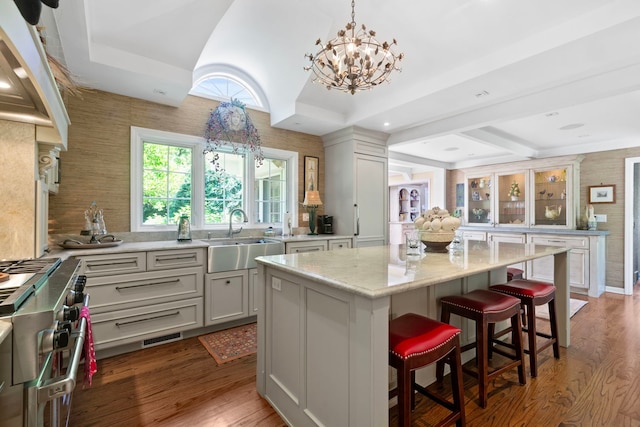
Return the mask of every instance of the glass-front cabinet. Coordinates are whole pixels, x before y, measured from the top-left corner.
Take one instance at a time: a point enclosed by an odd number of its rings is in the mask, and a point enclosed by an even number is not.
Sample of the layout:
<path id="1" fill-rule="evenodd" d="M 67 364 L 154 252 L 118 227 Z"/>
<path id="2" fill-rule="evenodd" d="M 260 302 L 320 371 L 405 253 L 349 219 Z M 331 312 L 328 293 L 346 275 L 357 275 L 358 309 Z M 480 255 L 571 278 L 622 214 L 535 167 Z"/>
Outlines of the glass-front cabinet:
<path id="1" fill-rule="evenodd" d="M 564 228 L 569 226 L 573 226 L 573 213 L 570 205 L 566 202 L 572 199 L 570 180 L 572 176 L 566 167 L 561 168 L 532 170 L 532 179 L 534 183 L 533 190 L 533 216 L 532 225 L 541 226 L 554 226 Z"/>
<path id="2" fill-rule="evenodd" d="M 518 226 L 520 227 L 528 225 L 527 205 L 528 195 L 528 174 L 524 171 L 515 173 L 499 174 L 496 175 L 497 185 L 497 202 L 495 220 L 496 225 L 505 226 Z"/>
<path id="3" fill-rule="evenodd" d="M 500 170 L 498 166 L 484 167 L 467 170 L 465 178 L 465 213 L 464 224 L 472 226 L 508 227 L 528 227 L 575 229 L 580 217 L 579 194 L 579 169 L 582 156 L 571 157 L 567 156 L 564 162 L 554 162 L 543 160 L 521 163 L 522 169 Z"/>
<path id="4" fill-rule="evenodd" d="M 466 222 L 471 225 L 493 225 L 493 210 L 492 206 L 493 192 L 493 175 L 486 175 L 467 178 L 466 193 Z"/>
<path id="5" fill-rule="evenodd" d="M 467 202 L 466 223 L 470 225 L 505 226 L 523 226 L 528 225 L 527 214 L 528 175 L 525 170 L 520 172 L 498 173 L 489 175 L 475 176 L 467 179 Z"/>

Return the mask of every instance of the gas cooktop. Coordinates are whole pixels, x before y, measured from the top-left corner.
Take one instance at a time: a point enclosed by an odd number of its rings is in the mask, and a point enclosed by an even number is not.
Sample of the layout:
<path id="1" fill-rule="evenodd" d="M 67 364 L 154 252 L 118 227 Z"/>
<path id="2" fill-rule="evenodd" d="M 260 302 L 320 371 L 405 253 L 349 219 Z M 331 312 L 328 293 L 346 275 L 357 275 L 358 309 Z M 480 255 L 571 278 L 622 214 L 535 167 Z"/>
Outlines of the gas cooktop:
<path id="1" fill-rule="evenodd" d="M 11 261 L 0 261 L 0 316 L 10 314 L 14 312 L 33 294 L 46 282 L 47 277 L 57 269 L 61 262 L 60 258 L 42 258 L 40 259 L 27 259 Z"/>

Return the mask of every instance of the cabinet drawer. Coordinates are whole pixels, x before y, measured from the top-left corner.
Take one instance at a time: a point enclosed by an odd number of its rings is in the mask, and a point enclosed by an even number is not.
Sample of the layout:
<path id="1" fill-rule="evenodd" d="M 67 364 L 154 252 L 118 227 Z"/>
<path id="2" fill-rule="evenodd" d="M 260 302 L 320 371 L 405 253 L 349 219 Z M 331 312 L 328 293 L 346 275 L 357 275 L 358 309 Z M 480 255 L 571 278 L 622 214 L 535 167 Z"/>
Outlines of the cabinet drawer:
<path id="1" fill-rule="evenodd" d="M 151 305 L 99 314 L 92 314 L 92 328 L 96 350 L 98 350 L 139 341 L 146 339 L 196 328 L 203 327 L 203 306 L 201 297 L 185 300 Z"/>
<path id="2" fill-rule="evenodd" d="M 589 249 L 589 241 L 587 237 L 569 237 L 561 235 L 548 235 L 528 234 L 528 242 L 536 244 L 554 246 L 561 246 L 570 248 L 583 249 Z"/>
<path id="3" fill-rule="evenodd" d="M 118 309 L 138 306 L 145 304 L 202 296 L 203 292 L 203 269 L 200 267 L 175 270 L 169 272 L 147 272 L 115 276 L 95 277 L 89 277 L 87 281 L 87 291 L 91 296 L 91 305 L 92 311 L 97 313 L 112 310 L 117 306 Z"/>
<path id="4" fill-rule="evenodd" d="M 342 249 L 351 248 L 352 246 L 352 240 L 350 239 L 338 239 L 334 240 L 329 240 L 328 243 L 328 248 L 329 250 Z"/>
<path id="5" fill-rule="evenodd" d="M 194 267 L 202 267 L 204 264 L 205 253 L 204 255 L 204 248 L 193 248 L 189 249 L 169 250 L 147 252 L 147 268 L 149 271 L 154 270 L 159 270 L 175 268 Z"/>
<path id="6" fill-rule="evenodd" d="M 323 251 L 327 250 L 327 243 L 326 239 L 321 241 L 303 242 L 290 243 L 286 243 L 286 253 L 297 253 L 312 252 Z"/>
<path id="7" fill-rule="evenodd" d="M 487 240 L 486 236 L 486 232 L 478 231 L 463 231 L 463 238 L 464 240 L 473 241 L 485 241 Z"/>
<path id="8" fill-rule="evenodd" d="M 513 234 L 511 233 L 487 233 L 487 240 L 491 242 L 496 242 L 519 243 L 526 243 L 526 235 L 522 233 Z"/>
<path id="9" fill-rule="evenodd" d="M 112 254 L 91 256 L 82 256 L 78 258 L 83 259 L 82 273 L 89 277 L 93 277 L 127 273 L 136 273 L 146 271 L 146 252 L 135 252 L 133 253 Z"/>

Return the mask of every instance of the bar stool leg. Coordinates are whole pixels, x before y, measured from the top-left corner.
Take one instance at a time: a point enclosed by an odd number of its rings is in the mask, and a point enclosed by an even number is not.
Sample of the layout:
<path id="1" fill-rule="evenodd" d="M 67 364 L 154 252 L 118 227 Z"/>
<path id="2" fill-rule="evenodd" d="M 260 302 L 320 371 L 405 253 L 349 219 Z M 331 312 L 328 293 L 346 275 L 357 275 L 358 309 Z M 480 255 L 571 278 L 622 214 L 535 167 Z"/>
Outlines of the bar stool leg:
<path id="1" fill-rule="evenodd" d="M 527 329 L 529 358 L 531 374 L 531 377 L 534 378 L 537 376 L 537 332 L 535 314 L 535 304 L 528 302 L 523 301 L 523 303 L 526 307 L 526 312 L 528 320 L 527 323 Z"/>
<path id="2" fill-rule="evenodd" d="M 550 316 L 551 336 L 556 338 L 552 345 L 554 357 L 555 359 L 559 359 L 560 357 L 559 345 L 557 337 L 558 337 L 558 332 L 557 319 L 555 305 L 555 298 L 548 302 L 548 309 Z"/>
<path id="3" fill-rule="evenodd" d="M 479 381 L 478 380 L 479 388 L 479 398 L 481 407 L 485 409 L 487 405 L 488 367 L 489 344 L 488 339 L 488 323 L 484 320 L 476 320 L 476 356 Z"/>
<path id="4" fill-rule="evenodd" d="M 512 337 L 512 341 L 515 347 L 515 353 L 516 357 L 521 361 L 517 368 L 518 370 L 519 383 L 522 385 L 526 385 L 525 358 L 525 354 L 523 349 L 522 336 L 522 327 L 521 322 L 520 315 L 516 315 L 511 318 L 511 328 L 513 332 Z"/>
<path id="5" fill-rule="evenodd" d="M 404 369 L 397 369 L 397 382 L 398 392 L 403 394 L 403 398 L 398 400 L 398 414 L 399 426 L 404 427 L 410 427 L 411 423 L 411 406 L 414 394 L 413 387 L 407 387 L 407 384 L 411 384 L 411 378 L 412 376 L 409 368 L 405 367 Z"/>

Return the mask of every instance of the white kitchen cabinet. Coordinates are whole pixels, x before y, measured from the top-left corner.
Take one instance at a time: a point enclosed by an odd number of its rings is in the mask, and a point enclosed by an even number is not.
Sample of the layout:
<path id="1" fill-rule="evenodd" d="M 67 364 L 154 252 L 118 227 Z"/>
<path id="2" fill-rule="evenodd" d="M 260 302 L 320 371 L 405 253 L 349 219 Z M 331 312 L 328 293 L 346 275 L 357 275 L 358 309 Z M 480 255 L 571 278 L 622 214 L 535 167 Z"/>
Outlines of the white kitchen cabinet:
<path id="1" fill-rule="evenodd" d="M 338 131 L 323 137 L 325 149 L 325 167 L 324 212 L 334 216 L 334 232 L 341 235 L 354 236 L 354 247 L 384 245 L 387 241 L 387 234 L 389 210 L 388 167 L 386 140 L 387 134 L 352 127 Z"/>
<path id="2" fill-rule="evenodd" d="M 205 291 L 205 326 L 208 326 L 244 318 L 249 315 L 249 279 L 248 270 L 242 270 L 214 273 L 210 273 L 206 275 Z"/>
<path id="3" fill-rule="evenodd" d="M 294 253 L 317 252 L 323 251 L 349 248 L 353 247 L 353 239 L 349 238 L 326 238 L 326 239 L 315 237 L 317 238 L 311 238 L 307 240 L 291 241 L 285 241 L 285 253 L 290 254 Z"/>
<path id="4" fill-rule="evenodd" d="M 285 253 L 289 254 L 294 253 L 317 252 L 322 251 L 326 251 L 328 248 L 327 240 L 317 240 L 315 239 L 313 240 L 297 242 L 285 242 Z"/>
<path id="5" fill-rule="evenodd" d="M 606 237 L 602 234 L 589 234 L 582 236 L 576 236 L 560 234 L 528 234 L 526 239 L 529 243 L 559 246 L 565 246 L 571 248 L 569 255 L 570 267 L 570 279 L 571 291 L 587 295 L 591 297 L 598 297 L 605 291 L 606 263 Z M 554 266 L 548 256 L 528 263 L 528 277 L 545 281 L 552 281 Z"/>
<path id="6" fill-rule="evenodd" d="M 334 250 L 351 248 L 352 246 L 352 239 L 330 239 L 332 240 L 328 240 L 328 250 Z"/>
<path id="7" fill-rule="evenodd" d="M 257 268 L 253 268 L 248 270 L 249 285 L 249 315 L 257 315 L 259 304 L 260 306 L 259 295 L 259 290 L 257 286 L 257 280 L 258 272 Z"/>
<path id="8" fill-rule="evenodd" d="M 489 232 L 487 235 L 487 241 L 492 242 L 520 243 L 526 243 L 527 237 L 525 233 L 498 233 Z M 525 272 L 526 270 L 526 263 L 522 262 L 522 263 L 513 264 L 509 266 L 512 267 L 517 268 Z M 526 278 L 526 272 L 525 275 Z"/>
<path id="9" fill-rule="evenodd" d="M 96 350 L 103 350 L 138 342 L 153 343 L 176 339 L 175 335 L 187 330 L 204 327 L 204 310 L 203 297 L 205 248 L 186 248 L 178 250 L 165 250 L 118 253 L 78 256 L 82 261 L 81 273 L 87 276 L 86 292 L 91 295 L 91 304 L 93 332 Z"/>
<path id="10" fill-rule="evenodd" d="M 566 156 L 568 157 L 521 162 L 517 164 L 518 169 L 495 171 L 495 166 L 474 168 L 465 170 L 465 216 L 464 221 L 466 225 L 502 228 L 515 228 L 524 227 L 574 229 L 580 216 L 579 197 L 579 172 L 582 156 Z"/>

